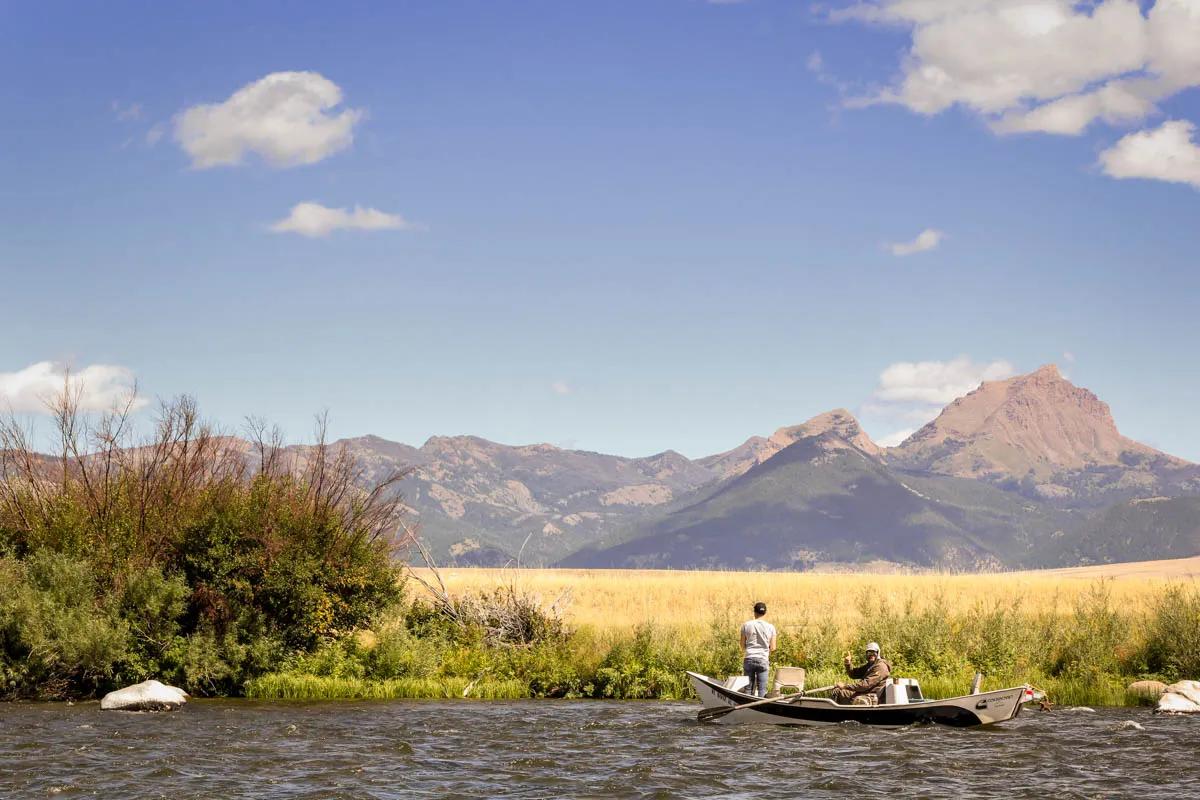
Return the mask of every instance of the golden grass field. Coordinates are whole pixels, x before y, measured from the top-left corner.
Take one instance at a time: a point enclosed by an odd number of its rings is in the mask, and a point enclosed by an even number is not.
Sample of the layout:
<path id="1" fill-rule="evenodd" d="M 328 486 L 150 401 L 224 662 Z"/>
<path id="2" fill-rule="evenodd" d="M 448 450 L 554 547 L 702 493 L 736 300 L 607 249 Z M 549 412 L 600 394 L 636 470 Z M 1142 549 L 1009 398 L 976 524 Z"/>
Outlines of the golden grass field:
<path id="1" fill-rule="evenodd" d="M 714 621 L 740 621 L 758 599 L 769 604 L 768 618 L 783 628 L 813 620 L 827 620 L 841 627 L 856 622 L 861 599 L 868 593 L 876 603 L 919 609 L 939 598 L 952 610 L 965 610 L 976 604 L 1019 603 L 1022 610 L 1034 613 L 1061 611 L 1069 614 L 1076 598 L 1103 580 L 1117 605 L 1129 610 L 1144 609 L 1167 584 L 1195 582 L 1200 573 L 1200 557 L 1184 559 L 1050 570 L 987 574 L 915 574 L 736 572 L 689 571 L 442 568 L 441 576 L 451 594 L 488 590 L 506 584 L 539 596 L 548 604 L 563 596 L 564 616 L 572 626 L 591 626 L 598 630 L 630 628 L 647 621 L 677 628 L 706 627 Z"/>

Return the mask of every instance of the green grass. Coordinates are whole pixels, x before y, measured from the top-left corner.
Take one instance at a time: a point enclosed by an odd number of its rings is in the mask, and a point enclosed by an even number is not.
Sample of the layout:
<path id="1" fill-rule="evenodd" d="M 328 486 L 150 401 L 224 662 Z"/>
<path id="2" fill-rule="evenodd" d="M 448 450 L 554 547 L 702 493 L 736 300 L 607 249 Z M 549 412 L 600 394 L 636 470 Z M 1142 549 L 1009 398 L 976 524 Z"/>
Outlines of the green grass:
<path id="1" fill-rule="evenodd" d="M 1200 593 L 1189 587 L 1172 587 L 1148 606 L 1132 611 L 1112 597 L 1106 585 L 1099 583 L 1055 612 L 1026 612 L 1015 602 L 954 608 L 946 598 L 929 597 L 925 608 L 864 595 L 858 604 L 859 622 L 844 629 L 826 625 L 802 625 L 782 630 L 773 664 L 805 667 L 810 689 L 848 681 L 840 666 L 842 655 L 864 641 L 883 641 L 895 677 L 917 678 L 927 699 L 967 695 L 976 671 L 983 673 L 983 691 L 1029 684 L 1044 691 L 1056 706 L 1133 706 L 1146 703 L 1124 688 L 1133 680 L 1194 674 L 1194 618 L 1200 607 Z M 396 618 L 382 628 L 375 643 L 366 649 L 348 640 L 336 641 L 246 683 L 243 690 L 251 697 L 296 699 L 423 698 L 482 698 L 546 697 L 680 700 L 695 699 L 684 671 L 688 669 L 719 678 L 740 672 L 741 659 L 734 633 L 737 621 L 713 619 L 707 627 L 643 624 L 631 629 L 560 629 L 531 645 L 491 645 L 483 634 L 468 635 L 415 604 L 404 618 Z"/>
<path id="2" fill-rule="evenodd" d="M 407 678 L 380 680 L 329 677 L 289 673 L 271 673 L 248 681 L 245 686 L 245 695 L 251 699 L 274 700 L 367 700 L 472 698 L 489 700 L 529 698 L 528 686 L 520 680 L 470 680 L 463 678 Z"/>
<path id="3" fill-rule="evenodd" d="M 517 679 L 475 681 L 457 677 L 388 679 L 382 680 L 330 677 L 290 673 L 271 673 L 246 682 L 245 697 L 262 700 L 329 701 L 340 700 L 453 699 L 523 699 L 531 696 L 527 682 Z M 1110 678 L 1091 680 L 1046 677 L 1032 682 L 1058 706 L 1136 706 L 1151 703 L 1147 699 L 1127 692 L 1122 684 Z M 918 678 L 925 698 L 938 699 L 966 695 L 970 689 L 971 675 L 925 675 L 906 673 L 901 676 Z M 658 693 L 665 699 L 694 699 L 681 673 Z M 808 674 L 809 689 L 834 684 L 848 679 L 834 670 L 819 670 Z M 985 678 L 982 689 L 986 691 L 1024 684 L 1022 679 Z"/>

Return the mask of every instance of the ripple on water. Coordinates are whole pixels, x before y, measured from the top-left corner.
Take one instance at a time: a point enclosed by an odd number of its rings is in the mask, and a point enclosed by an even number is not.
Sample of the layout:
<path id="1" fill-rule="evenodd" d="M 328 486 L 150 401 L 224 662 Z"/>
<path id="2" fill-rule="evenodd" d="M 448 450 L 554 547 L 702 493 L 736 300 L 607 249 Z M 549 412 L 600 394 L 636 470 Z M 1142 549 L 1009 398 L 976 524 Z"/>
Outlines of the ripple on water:
<path id="1" fill-rule="evenodd" d="M 755 798 L 872 796 L 949 798 L 1094 797 L 1180 798 L 1193 794 L 1189 776 L 1181 769 L 1200 749 L 1200 719 L 1157 717 L 1141 710 L 1107 709 L 1022 715 L 1009 725 L 989 730 L 957 730 L 935 727 L 877 730 L 851 724 L 820 728 L 707 725 L 695 723 L 696 706 L 683 703 L 530 701 L 518 702 L 425 702 L 294 704 L 196 700 L 176 714 L 102 715 L 94 704 L 74 706 L 30 704 L 0 706 L 0 797 L 76 796 L 131 797 L 530 797 L 704 797 Z"/>

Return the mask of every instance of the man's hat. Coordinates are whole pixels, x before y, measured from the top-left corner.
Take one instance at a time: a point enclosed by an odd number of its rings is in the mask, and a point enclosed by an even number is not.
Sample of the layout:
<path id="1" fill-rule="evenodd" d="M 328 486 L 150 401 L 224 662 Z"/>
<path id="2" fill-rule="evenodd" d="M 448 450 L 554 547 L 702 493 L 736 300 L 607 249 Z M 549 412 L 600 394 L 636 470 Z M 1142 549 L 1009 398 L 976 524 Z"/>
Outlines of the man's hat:
<path id="1" fill-rule="evenodd" d="M 767 610 L 766 604 L 760 601 L 755 603 L 753 609 L 755 614 L 765 614 Z"/>
<path id="2" fill-rule="evenodd" d="M 878 643 L 874 642 L 869 642 L 865 648 L 866 652 L 874 652 L 878 655 L 880 652 L 880 647 Z"/>

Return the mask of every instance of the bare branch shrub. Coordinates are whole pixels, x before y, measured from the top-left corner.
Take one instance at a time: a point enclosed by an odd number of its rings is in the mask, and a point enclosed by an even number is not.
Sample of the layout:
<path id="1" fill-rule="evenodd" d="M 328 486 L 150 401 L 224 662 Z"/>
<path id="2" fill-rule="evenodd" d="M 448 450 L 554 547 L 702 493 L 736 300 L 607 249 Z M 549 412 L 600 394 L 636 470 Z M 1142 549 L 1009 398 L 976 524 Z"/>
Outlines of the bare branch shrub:
<path id="1" fill-rule="evenodd" d="M 479 630 L 486 643 L 495 646 L 526 646 L 547 641 L 562 641 L 571 635 L 564 616 L 571 599 L 570 589 L 566 589 L 549 603 L 540 595 L 520 586 L 518 580 L 519 569 L 512 570 L 501 579 L 492 591 L 453 596 L 448 590 L 433 556 L 414 528 L 402 525 L 409 546 L 416 549 L 432 579 L 428 579 L 419 573 L 409 570 L 409 576 L 425 589 L 433 608 L 444 618 L 463 630 Z"/>
<path id="2" fill-rule="evenodd" d="M 134 438 L 132 414 L 136 406 L 133 392 L 108 411 L 92 416 L 81 410 L 81 387 L 68 381 L 46 406 L 52 420 L 55 457 L 37 452 L 32 431 L 12 413 L 0 418 L 0 531 L 18 553 L 45 547 L 66 551 L 83 550 L 109 561 L 103 569 L 131 563 L 136 566 L 168 561 L 184 529 L 220 501 L 257 484 L 264 486 L 265 502 L 274 510 L 298 509 L 346 536 L 330 544 L 335 549 L 350 549 L 364 542 L 384 544 L 394 554 L 402 541 L 396 534 L 404 507 L 396 486 L 408 473 L 402 469 L 371 483 L 345 444 L 335 447 L 327 443 L 328 415 L 318 416 L 316 445 L 285 449 L 281 432 L 255 417 L 247 421 L 248 441 L 225 435 L 201 419 L 194 398 L 185 395 L 159 404 L 151 435 L 140 441 Z M 258 536 L 270 550 L 278 513 L 267 513 Z"/>

